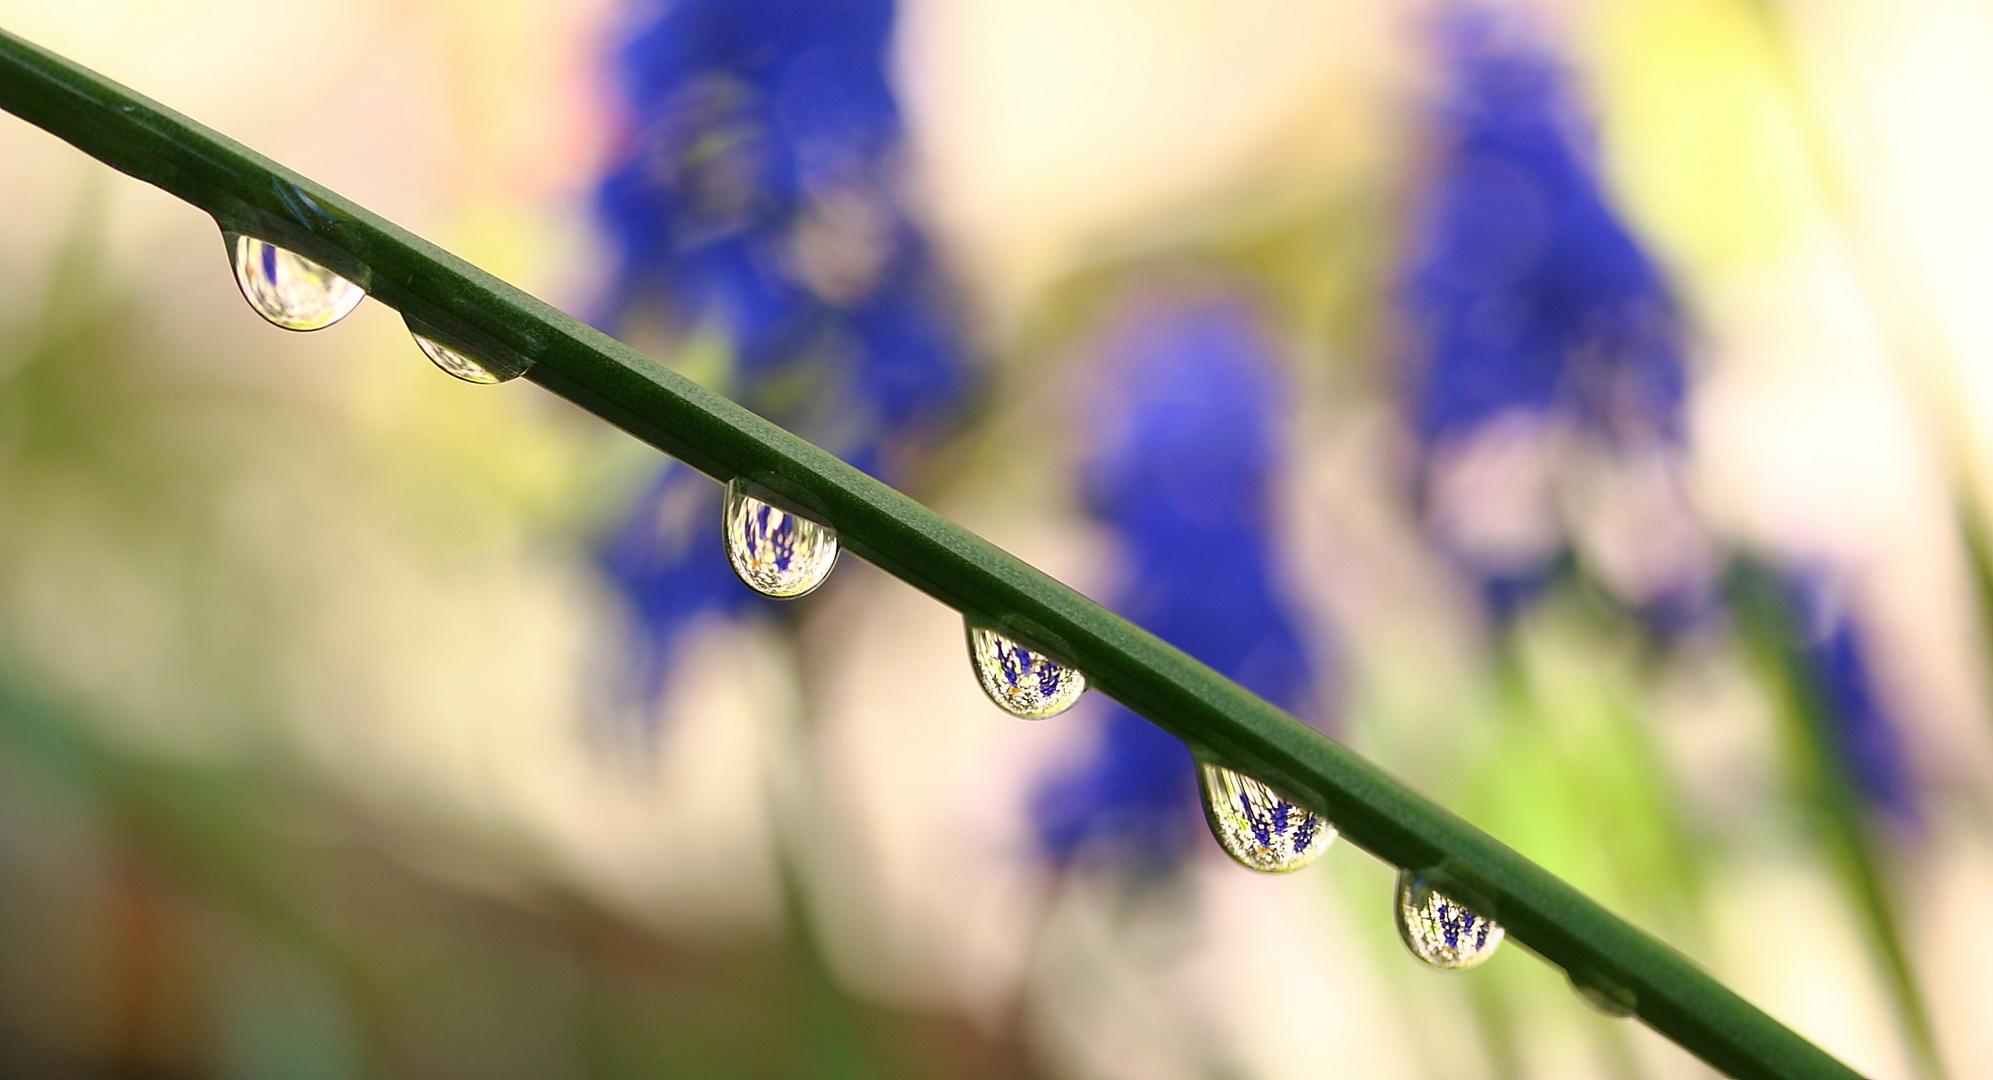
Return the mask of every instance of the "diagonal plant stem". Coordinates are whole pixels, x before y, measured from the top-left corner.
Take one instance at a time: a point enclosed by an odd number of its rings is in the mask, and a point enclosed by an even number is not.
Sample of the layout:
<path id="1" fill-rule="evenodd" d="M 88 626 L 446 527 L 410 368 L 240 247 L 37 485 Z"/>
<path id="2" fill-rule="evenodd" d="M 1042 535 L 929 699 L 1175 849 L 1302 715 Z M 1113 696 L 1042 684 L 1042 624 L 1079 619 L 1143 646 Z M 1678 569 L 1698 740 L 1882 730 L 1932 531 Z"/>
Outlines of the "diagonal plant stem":
<path id="1" fill-rule="evenodd" d="M 716 479 L 746 478 L 836 528 L 845 548 L 952 608 L 991 622 L 1076 664 L 1097 688 L 1161 727 L 1331 818 L 1343 836 L 1395 866 L 1431 872 L 1455 895 L 1507 926 L 1509 936 L 1567 972 L 1591 997 L 1628 1005 L 1645 1023 L 1726 1074 L 1749 1080 L 1844 1080 L 1857 1074 L 1729 990 L 1677 951 L 1623 921 L 1567 884 L 1353 753 L 1179 651 L 832 455 L 305 178 L 83 67 L 0 30 L 0 106 L 115 168 L 208 211 L 224 228 L 277 243 L 344 275 L 439 340 L 472 356 L 529 359 L 529 379 Z"/>

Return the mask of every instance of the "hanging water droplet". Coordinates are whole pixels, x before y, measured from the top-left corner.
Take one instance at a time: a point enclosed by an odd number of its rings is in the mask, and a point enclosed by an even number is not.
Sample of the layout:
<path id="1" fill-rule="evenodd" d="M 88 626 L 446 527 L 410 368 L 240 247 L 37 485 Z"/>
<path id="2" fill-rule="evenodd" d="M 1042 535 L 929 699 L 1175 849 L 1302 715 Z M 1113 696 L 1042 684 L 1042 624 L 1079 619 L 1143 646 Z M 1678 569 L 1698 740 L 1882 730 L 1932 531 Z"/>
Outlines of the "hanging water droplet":
<path id="1" fill-rule="evenodd" d="M 725 543 L 733 570 L 745 584 L 766 596 L 785 599 L 800 597 L 818 587 L 829 575 L 837 559 L 840 545 L 834 529 L 773 506 L 748 493 L 740 480 L 729 482 L 723 520 Z"/>
<path id="2" fill-rule="evenodd" d="M 1080 671 L 1038 651 L 1029 649 L 996 630 L 967 623 L 969 653 L 981 687 L 993 703 L 1011 715 L 1026 719 L 1044 719 L 1068 710 L 1086 692 L 1086 679 Z"/>
<path id="3" fill-rule="evenodd" d="M 1199 779 L 1207 821 L 1215 838 L 1226 852 L 1246 868 L 1269 873 L 1283 873 L 1301 869 L 1315 860 L 1334 840 L 1338 831 L 1322 816 L 1293 802 L 1263 783 L 1225 767 L 1200 760 Z"/>
<path id="4" fill-rule="evenodd" d="M 1627 1018 L 1636 1015 L 1637 998 L 1632 990 L 1592 970 L 1574 969 L 1569 972 L 1569 978 L 1574 990 L 1590 1007 L 1604 1015 L 1616 1018 Z"/>
<path id="5" fill-rule="evenodd" d="M 1401 870 L 1397 883 L 1396 918 L 1400 937 L 1416 957 L 1437 968 L 1458 970 L 1476 967 L 1492 956 L 1506 935 L 1500 924 L 1467 908 L 1433 887 L 1424 876 Z"/>
<path id="6" fill-rule="evenodd" d="M 494 384 L 505 381 L 503 377 L 461 353 L 420 334 L 411 334 L 420 350 L 441 370 L 454 377 L 467 382 L 479 384 Z"/>
<path id="7" fill-rule="evenodd" d="M 533 361 L 509 348 L 488 342 L 480 346 L 477 358 L 457 347 L 443 344 L 442 337 L 461 341 L 463 336 L 432 329 L 430 323 L 404 313 L 404 322 L 422 353 L 440 369 L 455 378 L 477 384 L 497 384 L 517 378 L 531 368 Z"/>
<path id="8" fill-rule="evenodd" d="M 298 331 L 318 330 L 344 319 L 365 297 L 364 289 L 322 266 L 288 250 L 250 236 L 234 234 L 227 238 L 235 278 L 246 300 L 265 319 L 278 327 Z"/>

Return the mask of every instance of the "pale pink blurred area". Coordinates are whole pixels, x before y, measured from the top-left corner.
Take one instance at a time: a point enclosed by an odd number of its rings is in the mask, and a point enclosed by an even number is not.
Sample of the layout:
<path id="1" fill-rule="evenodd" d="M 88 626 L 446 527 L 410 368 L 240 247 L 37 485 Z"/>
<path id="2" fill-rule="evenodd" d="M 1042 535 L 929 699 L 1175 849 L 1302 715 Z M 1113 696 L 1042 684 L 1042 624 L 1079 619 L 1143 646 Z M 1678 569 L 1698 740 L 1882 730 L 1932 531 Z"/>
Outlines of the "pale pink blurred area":
<path id="1" fill-rule="evenodd" d="M 1410 957 L 1393 927 L 1393 869 L 1345 841 L 1296 875 L 1255 876 L 1203 841 L 1166 874 L 1135 873 L 1097 844 L 1062 862 L 1042 839 L 1046 785 L 1108 746 L 1111 703 L 1096 692 L 1063 717 L 1022 723 L 984 699 L 970 670 L 961 615 L 852 556 L 791 615 L 706 613 L 673 651 L 656 700 L 618 692 L 638 617 L 598 566 L 603 539 L 652 482 L 659 455 L 529 384 L 460 385 L 424 361 L 396 312 L 372 302 L 322 334 L 278 332 L 242 304 L 212 220 L 10 117 L 0 129 L 0 627 L 0 1072 L 47 1077 L 725 1076 L 1694 1078 L 1713 1073 L 1648 1028 L 1590 1011 L 1557 970 L 1512 942 L 1482 970 L 1442 973 Z M 1513 415 L 1428 449 L 1409 417 L 1404 268 L 1440 152 L 1440 3 L 1266 0 L 902 0 L 889 66 L 905 120 L 906 213 L 937 251 L 980 382 L 970 408 L 905 484 L 918 499 L 1091 598 L 1118 604 L 1144 590 L 1084 474 L 1107 431 L 1102 345 L 1145 298 L 1220 295 L 1262 320 L 1280 418 L 1268 505 L 1272 576 L 1321 676 L 1328 733 L 1654 933 L 1863 1074 L 1892 1080 L 1993 1077 L 1993 975 L 1974 949 L 1993 889 L 1993 713 L 1987 535 L 1993 525 L 1993 15 L 1966 0 L 1564 0 L 1507 5 L 1567 66 L 1601 189 L 1679 303 L 1689 375 L 1682 440 L 1606 453 L 1563 419 Z M 213 127 L 585 320 L 603 321 L 615 255 L 597 213 L 597 184 L 636 138 L 615 56 L 652 3 L 3 0 L 0 25 Z M 1823 573 L 1853 619 L 1921 801 L 1914 827 L 1873 822 L 1885 888 L 1935 1043 L 1928 1057 L 1857 893 L 1790 768 L 1791 709 L 1737 620 L 1719 614 L 1658 646 L 1626 615 L 1682 580 L 1719 581 L 1737 556 Z M 1473 570 L 1529 568 L 1566 552 L 1589 576 L 1506 624 L 1486 612 Z M 633 343 L 691 376 L 723 386 L 729 345 L 624 327 Z"/>

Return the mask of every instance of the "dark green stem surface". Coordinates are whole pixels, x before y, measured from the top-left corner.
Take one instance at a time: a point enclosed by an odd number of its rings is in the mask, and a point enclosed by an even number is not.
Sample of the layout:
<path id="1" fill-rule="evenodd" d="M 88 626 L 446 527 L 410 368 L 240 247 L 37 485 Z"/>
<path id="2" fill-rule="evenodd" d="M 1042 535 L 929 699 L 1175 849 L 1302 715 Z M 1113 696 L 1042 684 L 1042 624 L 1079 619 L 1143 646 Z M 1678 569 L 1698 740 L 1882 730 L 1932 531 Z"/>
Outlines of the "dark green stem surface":
<path id="1" fill-rule="evenodd" d="M 1575 982 L 1632 1002 L 1639 1019 L 1724 1073 L 1751 1080 L 1855 1077 L 1853 1071 L 1733 993 L 1680 953 L 1615 916 L 1559 879 L 1341 746 L 1174 648 L 837 458 L 474 266 L 197 123 L 58 56 L 0 30 L 0 106 L 113 167 L 210 212 L 224 228 L 275 242 L 350 278 L 432 336 L 472 356 L 517 356 L 533 363 L 526 377 L 720 482 L 745 477 L 837 528 L 844 547 L 952 608 L 995 623 L 1079 666 L 1092 685 L 1168 731 L 1328 816 L 1349 840 L 1396 866 L 1436 873 L 1532 951 L 1569 972 Z"/>

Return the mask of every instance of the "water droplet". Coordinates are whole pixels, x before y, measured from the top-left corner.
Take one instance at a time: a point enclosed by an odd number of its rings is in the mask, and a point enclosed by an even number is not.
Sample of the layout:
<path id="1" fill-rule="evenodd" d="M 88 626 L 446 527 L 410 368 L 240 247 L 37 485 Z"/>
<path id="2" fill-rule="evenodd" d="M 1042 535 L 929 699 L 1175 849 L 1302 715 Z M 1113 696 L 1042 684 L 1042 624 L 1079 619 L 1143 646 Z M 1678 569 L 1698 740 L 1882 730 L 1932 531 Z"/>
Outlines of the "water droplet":
<path id="1" fill-rule="evenodd" d="M 769 597 L 787 599 L 801 597 L 821 585 L 835 565 L 839 550 L 838 534 L 831 528 L 776 507 L 748 493 L 741 481 L 729 482 L 723 520 L 725 541 L 729 559 L 737 576 L 751 588 Z"/>
<path id="2" fill-rule="evenodd" d="M 257 312 L 274 325 L 288 330 L 307 331 L 322 329 L 346 317 L 366 295 L 360 287 L 324 267 L 286 249 L 249 236 L 237 234 L 230 237 L 229 249 L 235 277 L 245 298 Z"/>
<path id="3" fill-rule="evenodd" d="M 1200 760 L 1199 777 L 1207 821 L 1215 838 L 1226 852 L 1247 868 L 1268 873 L 1283 873 L 1297 870 L 1313 862 L 1334 840 L 1338 831 L 1322 816 L 1293 802 L 1263 783 L 1225 767 Z"/>
<path id="4" fill-rule="evenodd" d="M 1609 1017 L 1626 1018 L 1636 1015 L 1637 998 L 1632 990 L 1591 970 L 1573 969 L 1568 973 L 1574 991 L 1593 1009 Z"/>
<path id="5" fill-rule="evenodd" d="M 1467 908 L 1433 887 L 1423 875 L 1401 870 L 1397 883 L 1396 916 L 1400 937 L 1415 956 L 1437 968 L 1458 970 L 1476 967 L 1492 956 L 1506 935 L 1500 924 Z"/>
<path id="6" fill-rule="evenodd" d="M 1044 719 L 1068 710 L 1086 691 L 1086 679 L 1080 671 L 1039 651 L 1035 651 L 993 629 L 967 623 L 968 648 L 982 689 L 994 704 L 1010 714 L 1025 719 Z"/>
<path id="7" fill-rule="evenodd" d="M 404 322 L 422 353 L 444 372 L 463 381 L 479 384 L 497 384 L 519 377 L 532 367 L 532 360 L 508 348 L 488 343 L 480 347 L 477 358 L 457 347 L 444 344 L 442 338 L 461 340 L 461 335 L 436 331 L 427 323 L 404 313 Z"/>
<path id="8" fill-rule="evenodd" d="M 494 384 L 504 381 L 509 376 L 503 376 L 459 352 L 420 334 L 411 334 L 420 350 L 441 370 L 463 381 L 479 384 Z"/>

